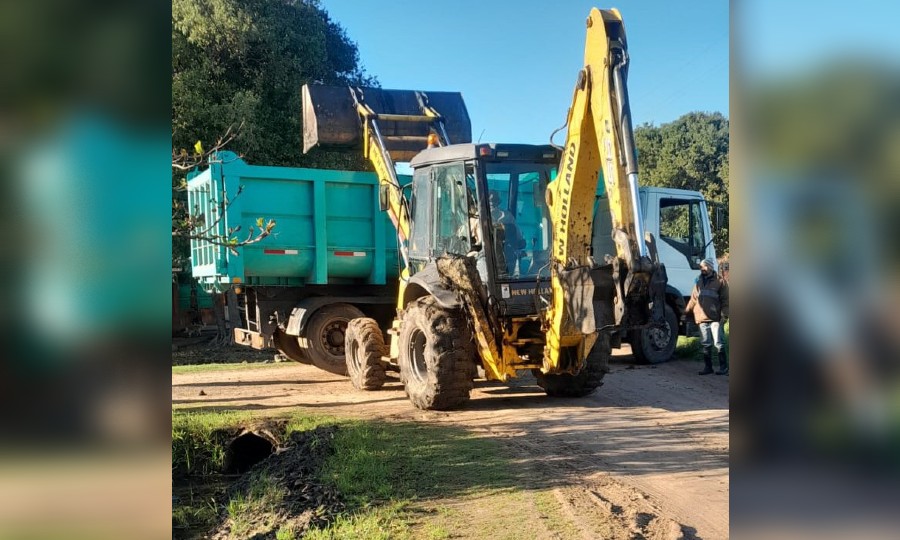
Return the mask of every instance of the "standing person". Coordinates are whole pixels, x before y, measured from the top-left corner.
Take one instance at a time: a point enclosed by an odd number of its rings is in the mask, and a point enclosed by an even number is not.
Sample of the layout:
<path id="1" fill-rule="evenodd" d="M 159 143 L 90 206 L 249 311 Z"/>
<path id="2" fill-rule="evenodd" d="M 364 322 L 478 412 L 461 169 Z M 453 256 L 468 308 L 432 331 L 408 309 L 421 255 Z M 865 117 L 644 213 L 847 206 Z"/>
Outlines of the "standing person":
<path id="1" fill-rule="evenodd" d="M 721 375 L 728 374 L 729 370 L 728 363 L 724 349 L 724 323 L 728 316 L 728 284 L 718 276 L 714 269 L 713 260 L 707 259 L 702 261 L 700 265 L 701 273 L 696 280 L 689 302 L 685 309 L 685 317 L 693 312 L 694 320 L 699 326 L 701 334 L 701 344 L 703 348 L 705 367 L 698 375 L 705 375 L 713 373 L 711 352 L 711 346 L 715 345 L 719 364 L 716 374 Z"/>

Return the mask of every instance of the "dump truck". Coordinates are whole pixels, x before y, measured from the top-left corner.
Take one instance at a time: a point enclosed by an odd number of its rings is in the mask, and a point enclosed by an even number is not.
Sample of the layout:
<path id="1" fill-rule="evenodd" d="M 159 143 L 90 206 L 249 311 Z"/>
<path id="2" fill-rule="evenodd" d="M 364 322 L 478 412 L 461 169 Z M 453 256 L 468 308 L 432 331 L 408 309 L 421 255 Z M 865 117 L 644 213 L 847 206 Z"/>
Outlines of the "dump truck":
<path id="1" fill-rule="evenodd" d="M 207 217 L 214 226 L 210 236 L 226 237 L 229 229 L 249 230 L 261 215 L 276 219 L 275 233 L 263 241 L 233 249 L 202 239 L 193 239 L 190 246 L 192 275 L 205 291 L 224 292 L 233 288 L 238 292 L 239 306 L 228 306 L 239 311 L 242 325 L 234 329 L 235 342 L 257 348 L 275 347 L 290 360 L 311 364 L 335 374 L 347 374 L 344 356 L 344 334 L 348 320 L 365 316 L 390 324 L 397 292 L 399 268 L 396 234 L 386 215 L 379 210 L 377 177 L 374 173 L 251 165 L 228 150 L 210 155 L 207 169 L 188 175 L 188 206 Z M 409 184 L 410 177 L 397 176 L 401 185 Z"/>
<path id="2" fill-rule="evenodd" d="M 411 403 L 422 409 L 448 409 L 467 402 L 479 364 L 489 379 L 505 381 L 528 369 L 549 396 L 584 396 L 602 384 L 615 336 L 631 331 L 666 326 L 666 269 L 659 261 L 654 235 L 645 235 L 626 80 L 629 61 L 624 26 L 618 10 L 592 10 L 588 18 L 584 66 L 578 73 L 567 123 L 565 145 L 473 144 L 469 135 L 458 128 L 469 123 L 461 100 L 448 93 L 307 85 L 303 87 L 304 151 L 319 145 L 357 146 L 370 161 L 379 178 L 379 203 L 395 227 L 402 262 L 393 321 L 385 332 L 377 320 L 363 316 L 349 321 L 345 337 L 346 364 L 353 386 L 367 391 L 382 386 L 388 370 L 397 370 Z M 608 204 L 609 242 L 594 245 L 595 195 L 601 185 Z M 409 156 L 413 173 L 410 185 L 400 184 L 393 163 Z"/>

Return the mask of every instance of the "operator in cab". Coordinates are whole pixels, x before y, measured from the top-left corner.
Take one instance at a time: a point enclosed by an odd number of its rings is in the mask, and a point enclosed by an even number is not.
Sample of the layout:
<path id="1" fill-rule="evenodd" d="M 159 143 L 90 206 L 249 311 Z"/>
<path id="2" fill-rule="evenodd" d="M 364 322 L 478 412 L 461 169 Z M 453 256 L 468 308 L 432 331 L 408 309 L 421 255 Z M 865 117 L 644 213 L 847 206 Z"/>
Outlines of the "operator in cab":
<path id="1" fill-rule="evenodd" d="M 491 191 L 489 197 L 492 223 L 494 227 L 495 250 L 498 261 L 498 267 L 508 275 L 514 275 L 520 251 L 525 248 L 526 243 L 517 225 L 513 213 L 501 208 L 499 192 Z"/>

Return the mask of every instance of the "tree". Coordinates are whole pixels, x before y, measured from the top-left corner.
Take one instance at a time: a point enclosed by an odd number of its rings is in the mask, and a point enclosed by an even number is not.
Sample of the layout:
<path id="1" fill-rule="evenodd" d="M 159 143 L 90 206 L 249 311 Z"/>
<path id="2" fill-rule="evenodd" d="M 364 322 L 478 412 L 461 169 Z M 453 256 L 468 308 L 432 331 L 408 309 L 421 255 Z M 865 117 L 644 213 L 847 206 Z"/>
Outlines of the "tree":
<path id="1" fill-rule="evenodd" d="M 217 140 L 230 126 L 243 124 L 243 128 L 229 149 L 245 156 L 252 162 L 269 165 L 367 169 L 367 163 L 358 154 L 315 151 L 308 155 L 302 153 L 301 85 L 308 82 L 331 84 L 377 85 L 377 80 L 366 75 L 360 66 L 358 48 L 338 23 L 334 22 L 316 0 L 172 0 L 172 96 L 173 148 L 192 148 L 195 142 Z"/>
<path id="2" fill-rule="evenodd" d="M 302 127 L 300 89 L 305 82 L 376 85 L 378 81 L 366 75 L 360 66 L 357 46 L 314 0 L 174 0 L 172 9 L 173 238 L 173 266 L 180 267 L 187 258 L 187 240 L 198 235 L 216 243 L 241 244 L 253 238 L 215 237 L 202 232 L 210 226 L 211 215 L 199 219 L 187 208 L 183 185 L 186 171 L 202 163 L 215 150 L 225 146 L 251 162 L 270 165 L 297 166 L 367 170 L 369 166 L 359 153 L 314 151 L 307 155 L 302 154 Z M 205 141 L 211 149 L 205 152 L 193 149 L 198 141 Z M 232 201 L 239 194 L 227 194 Z M 270 230 L 266 222 L 263 231 Z"/>
<path id="3" fill-rule="evenodd" d="M 657 127 L 651 124 L 645 124 L 635 128 L 635 141 L 638 151 L 638 159 L 642 185 L 700 191 L 707 200 L 722 204 L 727 208 L 729 203 L 729 168 L 728 163 L 729 141 L 729 121 L 720 113 L 691 112 L 674 121 Z M 727 226 L 715 231 L 714 239 L 717 253 L 728 253 L 728 231 Z"/>
<path id="4" fill-rule="evenodd" d="M 185 176 L 187 171 L 201 165 L 221 147 L 234 151 L 249 162 L 270 165 L 368 170 L 369 165 L 358 152 L 331 152 L 316 150 L 307 155 L 302 154 L 301 86 L 307 82 L 377 86 L 377 80 L 366 75 L 360 64 L 357 46 L 319 4 L 318 0 L 172 0 L 172 36 L 173 268 L 186 267 L 190 239 L 196 238 L 233 248 L 262 240 L 274 230 L 275 222 L 261 217 L 252 231 L 227 230 L 224 235 L 212 233 L 228 205 L 217 208 L 217 216 L 200 216 L 186 205 Z M 226 194 L 230 202 L 240 196 L 239 192 Z"/>

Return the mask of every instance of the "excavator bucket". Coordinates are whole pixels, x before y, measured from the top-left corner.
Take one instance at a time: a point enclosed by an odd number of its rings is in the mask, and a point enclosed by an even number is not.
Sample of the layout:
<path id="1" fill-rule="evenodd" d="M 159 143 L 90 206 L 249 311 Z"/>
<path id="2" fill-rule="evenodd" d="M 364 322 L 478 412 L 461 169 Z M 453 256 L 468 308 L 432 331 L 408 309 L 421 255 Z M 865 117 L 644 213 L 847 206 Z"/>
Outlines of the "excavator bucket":
<path id="1" fill-rule="evenodd" d="M 377 120 L 383 140 L 394 162 L 408 161 L 427 146 L 427 138 L 433 125 L 426 121 L 392 120 L 391 116 L 421 117 L 425 115 L 421 105 L 420 96 L 424 96 L 429 106 L 441 115 L 446 133 L 450 144 L 467 143 L 472 141 L 470 120 L 461 94 L 457 92 L 418 92 L 410 90 L 389 90 L 377 88 L 355 87 L 364 104 L 377 114 L 386 116 Z M 362 146 L 363 130 L 361 117 L 355 105 L 350 87 L 343 86 L 307 85 L 302 87 L 304 152 L 309 152 L 314 146 L 353 148 Z"/>

